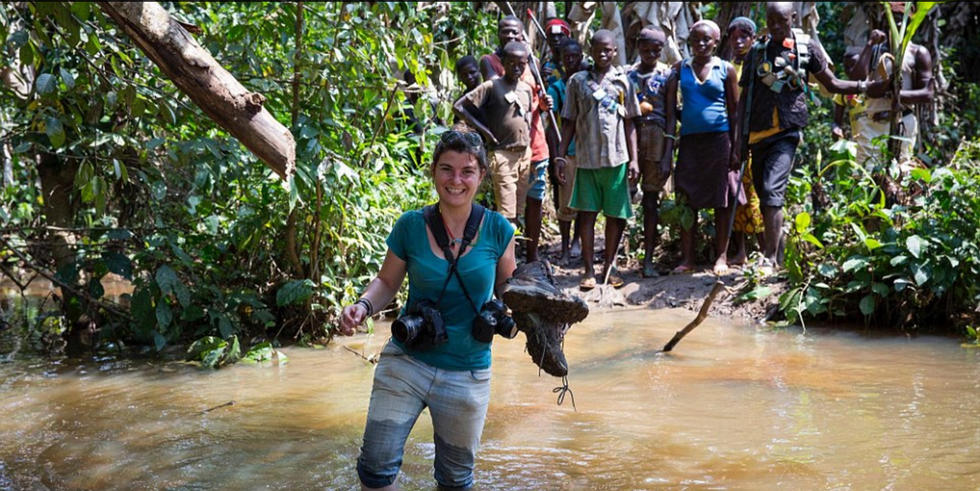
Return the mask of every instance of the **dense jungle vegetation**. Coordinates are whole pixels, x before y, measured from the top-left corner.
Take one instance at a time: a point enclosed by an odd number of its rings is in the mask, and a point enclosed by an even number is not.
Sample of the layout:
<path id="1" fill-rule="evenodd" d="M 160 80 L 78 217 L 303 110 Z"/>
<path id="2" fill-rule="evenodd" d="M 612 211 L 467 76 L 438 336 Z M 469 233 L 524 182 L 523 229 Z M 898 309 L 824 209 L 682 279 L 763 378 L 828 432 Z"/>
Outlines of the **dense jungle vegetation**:
<path id="1" fill-rule="evenodd" d="M 264 107 L 290 130 L 296 142 L 296 173 L 283 181 L 183 95 L 96 4 L 81 2 L 12 2 L 0 9 L 4 56 L 0 106 L 4 160 L 0 240 L 1 273 L 23 293 L 32 277 L 48 276 L 63 292 L 40 303 L 3 303 L 3 316 L 37 346 L 62 338 L 73 348 L 161 350 L 198 340 L 192 350 L 211 366 L 236 360 L 251 346 L 252 359 L 264 357 L 278 341 L 326 342 L 340 306 L 352 301 L 381 264 L 388 227 L 401 212 L 433 199 L 424 167 L 427 153 L 451 116 L 450 103 L 459 90 L 451 67 L 461 55 L 486 53 L 495 42 L 496 9 L 486 3 L 163 3 L 175 17 L 202 30 L 193 36 L 242 84 L 266 97 Z M 887 205 L 869 177 L 854 165 L 846 145 L 832 143 L 829 102 L 814 108 L 790 191 L 786 269 L 791 288 L 778 302 L 789 320 L 860 318 L 871 324 L 914 330 L 938 326 L 970 335 L 980 294 L 980 143 L 975 137 L 980 120 L 980 85 L 968 67 L 977 65 L 975 14 L 940 8 L 925 21 L 915 41 L 937 47 L 948 90 L 943 90 L 920 154 L 925 168 L 895 176 L 908 199 Z M 821 4 L 821 36 L 832 58 L 841 59 L 841 4 Z M 119 298 L 106 294 L 101 280 L 110 272 L 132 282 L 134 291 Z M 766 297 L 768 288 L 748 269 L 745 298 Z M 664 228 L 666 242 L 677 241 L 677 229 Z M 818 182 L 825 198 L 811 198 Z M 643 234 L 632 229 L 633 243 Z"/>

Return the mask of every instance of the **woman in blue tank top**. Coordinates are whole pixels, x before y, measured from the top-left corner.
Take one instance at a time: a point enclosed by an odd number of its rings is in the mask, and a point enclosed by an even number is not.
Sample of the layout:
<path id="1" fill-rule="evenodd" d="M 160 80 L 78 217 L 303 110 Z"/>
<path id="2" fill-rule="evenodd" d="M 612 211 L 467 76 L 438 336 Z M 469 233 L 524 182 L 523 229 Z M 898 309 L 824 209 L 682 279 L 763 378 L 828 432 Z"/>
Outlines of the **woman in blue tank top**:
<path id="1" fill-rule="evenodd" d="M 358 475 L 363 488 L 384 488 L 393 485 L 400 468 L 405 442 L 421 411 L 428 406 L 433 424 L 435 451 L 434 474 L 440 488 L 465 488 L 472 485 L 475 457 L 484 423 L 490 395 L 490 339 L 472 328 L 478 312 L 511 276 L 515 268 L 514 227 L 501 214 L 486 210 L 477 226 L 478 210 L 469 228 L 477 230 L 469 243 L 464 236 L 474 208 L 473 198 L 487 171 L 487 157 L 480 138 L 476 133 L 446 131 L 434 151 L 431 173 L 440 200 L 433 209 L 408 211 L 399 218 L 387 239 L 388 251 L 378 276 L 368 285 L 359 301 L 342 309 L 341 332 L 348 335 L 379 307 L 391 302 L 407 274 L 410 294 L 399 321 L 403 321 L 382 351 L 375 373 L 363 442 L 357 464 Z M 450 274 L 452 262 L 438 243 L 430 223 L 442 225 L 458 274 Z M 433 328 L 432 311 L 441 319 L 441 329 Z M 428 314 L 414 316 L 423 305 L 432 307 Z"/>
<path id="2" fill-rule="evenodd" d="M 675 72 L 680 75 L 667 83 L 667 128 L 673 130 L 677 118 L 676 106 L 678 87 L 683 105 L 677 161 L 674 177 L 678 200 L 693 210 L 694 220 L 690 227 L 681 229 L 682 262 L 674 269 L 675 273 L 692 272 L 695 267 L 695 233 L 699 208 L 715 208 L 715 245 L 714 272 L 719 275 L 727 272 L 727 256 L 730 216 L 733 211 L 736 195 L 740 198 L 738 178 L 739 160 L 735 143 L 736 128 L 737 80 L 733 66 L 713 55 L 720 36 L 720 30 L 714 22 L 703 19 L 692 26 L 689 42 L 693 56 L 675 65 Z"/>

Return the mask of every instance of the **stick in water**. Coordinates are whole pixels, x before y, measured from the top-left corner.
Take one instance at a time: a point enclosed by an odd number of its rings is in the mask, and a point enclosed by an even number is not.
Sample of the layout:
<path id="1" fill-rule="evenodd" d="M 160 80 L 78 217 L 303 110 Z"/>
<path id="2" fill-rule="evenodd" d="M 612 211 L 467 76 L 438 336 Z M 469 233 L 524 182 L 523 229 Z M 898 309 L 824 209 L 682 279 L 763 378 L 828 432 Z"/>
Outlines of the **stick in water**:
<path id="1" fill-rule="evenodd" d="M 231 406 L 232 406 L 236 403 L 233 401 L 228 401 L 224 403 L 201 411 L 202 414 L 204 414 L 220 408 Z"/>
<path id="2" fill-rule="evenodd" d="M 668 352 L 685 336 L 702 322 L 707 315 L 709 308 L 717 294 L 724 289 L 724 283 L 717 280 L 708 296 L 705 300 L 696 318 L 680 331 L 676 332 L 672 339 L 666 344 L 662 350 L 664 352 Z"/>

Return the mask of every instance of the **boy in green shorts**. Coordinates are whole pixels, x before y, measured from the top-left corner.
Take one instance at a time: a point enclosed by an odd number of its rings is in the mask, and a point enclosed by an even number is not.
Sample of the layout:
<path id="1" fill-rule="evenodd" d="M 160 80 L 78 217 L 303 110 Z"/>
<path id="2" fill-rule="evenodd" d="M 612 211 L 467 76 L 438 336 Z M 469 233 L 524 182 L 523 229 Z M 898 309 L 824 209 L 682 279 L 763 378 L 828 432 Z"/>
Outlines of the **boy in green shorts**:
<path id="1" fill-rule="evenodd" d="M 616 253 L 628 218 L 632 216 L 628 181 L 634 181 L 640 176 L 636 155 L 636 133 L 633 122 L 641 113 L 633 86 L 628 79 L 625 71 L 612 66 L 617 54 L 616 42 L 612 31 L 600 30 L 592 36 L 590 52 L 594 61 L 593 68 L 573 74 L 568 82 L 565 105 L 562 111 L 562 137 L 556 164 L 560 183 L 565 181 L 564 169 L 569 143 L 575 138 L 577 167 L 570 206 L 578 211 L 577 219 L 582 246 L 584 274 L 579 286 L 584 290 L 593 289 L 597 283 L 593 265 L 595 220 L 601 211 L 606 217 L 603 278 L 614 265 Z M 609 284 L 618 287 L 624 284 L 619 276 L 609 275 Z"/>

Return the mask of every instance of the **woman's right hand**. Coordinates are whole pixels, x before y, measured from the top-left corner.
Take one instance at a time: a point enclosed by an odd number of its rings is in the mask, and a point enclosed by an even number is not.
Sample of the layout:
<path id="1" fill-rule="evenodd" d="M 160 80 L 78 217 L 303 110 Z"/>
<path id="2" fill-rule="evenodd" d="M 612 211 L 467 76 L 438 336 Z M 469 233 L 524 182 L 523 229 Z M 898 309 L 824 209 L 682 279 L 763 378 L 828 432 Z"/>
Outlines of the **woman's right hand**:
<path id="1" fill-rule="evenodd" d="M 367 315 L 367 310 L 365 306 L 359 303 L 346 306 L 342 311 L 340 322 L 340 333 L 346 336 L 349 336 L 354 334 L 356 327 L 362 324 Z"/>

